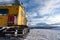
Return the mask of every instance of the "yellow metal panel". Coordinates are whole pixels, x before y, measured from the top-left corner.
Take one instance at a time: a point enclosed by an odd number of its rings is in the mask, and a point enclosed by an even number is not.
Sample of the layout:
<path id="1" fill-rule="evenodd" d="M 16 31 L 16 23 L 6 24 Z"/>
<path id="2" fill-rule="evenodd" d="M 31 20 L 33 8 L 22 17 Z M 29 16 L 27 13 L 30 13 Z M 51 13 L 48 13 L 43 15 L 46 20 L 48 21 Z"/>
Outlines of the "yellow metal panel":
<path id="1" fill-rule="evenodd" d="M 6 16 L 2 15 L 0 15 L 0 26 L 7 26 L 8 24 L 8 15 L 13 14 L 13 15 L 17 15 L 18 13 L 18 9 L 17 11 L 18 7 L 19 6 L 0 6 L 0 9 L 8 9 L 9 11 L 7 15 Z"/>
<path id="2" fill-rule="evenodd" d="M 0 16 L 0 26 L 7 26 L 7 20 L 8 22 L 7 17 L 7 16 Z"/>
<path id="3" fill-rule="evenodd" d="M 19 10 L 18 19 L 18 25 L 26 25 L 25 20 L 26 16 L 23 16 L 27 13 L 25 13 L 25 9 L 21 6 L 19 6 Z"/>
<path id="4" fill-rule="evenodd" d="M 7 14 L 17 14 L 18 12 L 18 7 L 20 6 L 0 6 L 0 9 L 9 9 L 9 13 Z"/>
<path id="5" fill-rule="evenodd" d="M 21 11 L 22 9 L 23 8 L 19 7 L 18 19 L 18 25 L 21 25 L 22 24 L 22 20 L 20 19 L 22 19 L 21 15 Z"/>
<path id="6" fill-rule="evenodd" d="M 8 9 L 9 11 L 7 15 L 5 16 L 0 16 L 0 18 L 3 18 L 1 19 L 0 20 L 0 26 L 7 26 L 8 20 L 8 15 L 12 14 L 11 15 L 13 14 L 14 15 L 18 16 L 17 17 L 17 25 L 27 25 L 27 23 L 26 19 L 27 21 L 25 9 L 21 6 L 0 6 L 0 9 Z M 24 15 L 25 15 L 25 16 L 24 17 Z"/>

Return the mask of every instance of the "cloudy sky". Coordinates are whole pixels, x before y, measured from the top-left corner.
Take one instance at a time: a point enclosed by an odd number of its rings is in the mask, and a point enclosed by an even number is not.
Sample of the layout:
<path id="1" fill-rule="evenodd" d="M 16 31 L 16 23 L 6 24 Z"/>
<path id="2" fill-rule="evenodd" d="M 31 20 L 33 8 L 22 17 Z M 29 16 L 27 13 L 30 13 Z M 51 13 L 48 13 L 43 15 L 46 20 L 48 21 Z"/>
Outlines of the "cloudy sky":
<path id="1" fill-rule="evenodd" d="M 26 8 L 26 12 L 28 16 L 28 23 L 31 24 L 46 23 L 49 24 L 60 23 L 60 0 L 19 0 L 23 2 L 23 6 Z"/>
<path id="2" fill-rule="evenodd" d="M 20 0 L 23 2 L 27 12 L 28 16 L 29 16 L 28 19 L 30 22 L 28 22 L 34 24 L 41 23 L 45 23 L 49 24 L 60 23 L 60 0 Z"/>

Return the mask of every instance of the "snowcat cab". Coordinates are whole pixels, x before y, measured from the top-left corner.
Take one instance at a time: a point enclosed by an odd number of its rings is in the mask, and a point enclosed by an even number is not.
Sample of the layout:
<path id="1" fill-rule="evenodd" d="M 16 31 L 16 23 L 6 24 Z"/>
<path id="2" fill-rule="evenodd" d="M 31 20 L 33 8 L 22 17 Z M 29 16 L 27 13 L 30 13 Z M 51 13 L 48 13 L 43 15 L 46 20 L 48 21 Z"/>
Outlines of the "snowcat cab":
<path id="1" fill-rule="evenodd" d="M 17 0 L 8 0 L 10 1 L 6 0 L 3 2 L 2 0 L 0 3 L 0 34 L 4 35 L 3 34 L 7 36 L 21 36 L 22 35 L 23 36 L 28 33 L 29 29 L 28 30 L 27 20 L 25 8 L 22 6 L 21 2 L 20 2 Z M 1 33 L 1 32 L 2 32 L 3 33 Z"/>

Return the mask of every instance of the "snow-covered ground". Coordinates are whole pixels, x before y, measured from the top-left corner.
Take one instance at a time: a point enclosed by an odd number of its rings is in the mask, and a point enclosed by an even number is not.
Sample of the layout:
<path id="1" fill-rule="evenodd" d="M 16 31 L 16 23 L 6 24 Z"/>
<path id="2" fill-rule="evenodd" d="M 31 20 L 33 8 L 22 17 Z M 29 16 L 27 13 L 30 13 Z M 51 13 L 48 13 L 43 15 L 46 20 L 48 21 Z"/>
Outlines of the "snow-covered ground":
<path id="1" fill-rule="evenodd" d="M 23 40 L 60 40 L 60 30 L 55 29 L 57 30 L 53 29 L 30 29 L 30 33 L 27 35 L 26 39 Z M 4 38 L 0 38 L 0 40 L 18 40 L 18 37 L 17 39 L 13 38 L 5 38 L 7 39 Z M 20 39 L 19 38 L 19 40 L 20 40 Z"/>
<path id="2" fill-rule="evenodd" d="M 30 33 L 28 35 L 25 40 L 60 40 L 60 30 L 56 30 L 46 29 L 30 29 Z"/>

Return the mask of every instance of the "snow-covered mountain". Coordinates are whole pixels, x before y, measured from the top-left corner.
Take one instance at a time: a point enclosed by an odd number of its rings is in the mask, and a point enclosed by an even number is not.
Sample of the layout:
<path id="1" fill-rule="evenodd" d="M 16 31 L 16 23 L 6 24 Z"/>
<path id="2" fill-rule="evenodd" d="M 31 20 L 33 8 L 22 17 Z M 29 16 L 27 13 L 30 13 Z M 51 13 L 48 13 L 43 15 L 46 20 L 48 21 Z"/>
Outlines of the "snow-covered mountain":
<path id="1" fill-rule="evenodd" d="M 55 25 L 55 26 L 50 24 L 42 23 L 37 23 L 39 24 L 29 26 L 30 29 L 52 29 L 59 28 L 60 26 Z"/>
<path id="2" fill-rule="evenodd" d="M 60 26 L 60 23 L 53 23 L 55 24 L 51 24 L 49 25 L 56 26 Z"/>

